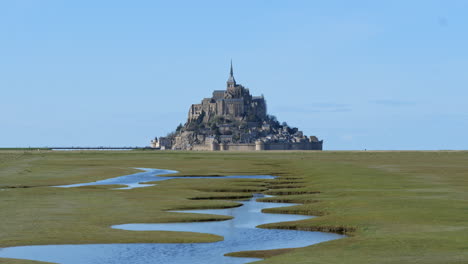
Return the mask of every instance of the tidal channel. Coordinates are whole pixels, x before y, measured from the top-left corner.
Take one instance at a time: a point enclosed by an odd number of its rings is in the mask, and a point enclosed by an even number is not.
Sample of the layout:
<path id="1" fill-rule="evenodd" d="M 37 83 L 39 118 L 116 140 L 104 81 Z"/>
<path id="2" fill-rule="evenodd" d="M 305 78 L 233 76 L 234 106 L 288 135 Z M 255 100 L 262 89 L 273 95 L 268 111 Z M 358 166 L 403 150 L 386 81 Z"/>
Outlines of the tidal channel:
<path id="1" fill-rule="evenodd" d="M 93 263 L 100 264 L 119 264 L 130 263 L 141 264 L 145 263 L 172 264 L 196 264 L 219 263 L 234 264 L 247 263 L 259 259 L 227 257 L 223 255 L 230 252 L 253 250 L 261 250 L 303 247 L 326 241 L 342 238 L 345 236 L 331 233 L 290 230 L 267 229 L 255 228 L 259 225 L 269 223 L 302 220 L 312 218 L 313 216 L 261 213 L 262 209 L 295 205 L 293 204 L 260 202 L 255 199 L 266 196 L 257 193 L 252 199 L 242 202 L 243 206 L 226 209 L 216 209 L 176 211 L 182 213 L 196 213 L 225 215 L 232 216 L 233 219 L 222 221 L 186 223 L 163 223 L 127 224 L 112 226 L 112 228 L 130 230 L 137 232 L 148 231 L 179 231 L 209 233 L 225 237 L 223 241 L 208 243 L 171 243 L 112 244 L 56 245 L 23 246 L 0 249 L 0 257 L 36 260 L 57 263 L 70 264 Z M 124 189 L 149 186 L 141 183 L 151 181 L 158 181 L 185 177 L 153 177 L 157 175 L 175 173 L 175 171 L 148 169 L 143 172 L 90 183 L 79 184 L 56 187 L 74 187 L 87 185 L 114 184 L 128 185 Z M 273 179 L 273 176 L 262 175 L 258 176 L 243 176 L 209 177 L 218 179 L 229 178 L 240 178 Z M 208 178 L 206 177 L 189 177 L 192 178 Z"/>

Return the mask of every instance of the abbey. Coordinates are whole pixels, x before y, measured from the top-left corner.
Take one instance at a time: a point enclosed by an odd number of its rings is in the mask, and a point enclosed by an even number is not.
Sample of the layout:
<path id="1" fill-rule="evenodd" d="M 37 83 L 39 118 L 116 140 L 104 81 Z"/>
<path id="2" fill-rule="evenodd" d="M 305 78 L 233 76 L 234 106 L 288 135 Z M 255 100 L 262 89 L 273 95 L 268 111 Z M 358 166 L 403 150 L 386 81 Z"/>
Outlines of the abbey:
<path id="1" fill-rule="evenodd" d="M 315 136 L 308 137 L 296 128 L 291 128 L 285 123 L 280 124 L 274 116 L 267 115 L 267 109 L 266 102 L 263 96 L 252 96 L 247 88 L 236 83 L 231 62 L 230 74 L 226 84 L 226 90 L 215 90 L 210 98 L 204 98 L 200 104 L 194 104 L 190 106 L 187 121 L 184 125 L 180 125 L 176 131 L 165 137 L 156 138 L 151 141 L 151 147 L 160 149 L 201 150 L 245 151 L 254 150 L 322 150 L 323 141 L 319 141 Z"/>
<path id="2" fill-rule="evenodd" d="M 265 120 L 267 118 L 266 107 L 266 103 L 263 96 L 251 96 L 249 90 L 238 84 L 236 82 L 233 75 L 232 63 L 226 90 L 215 90 L 211 98 L 206 98 L 202 100 L 201 104 L 194 104 L 190 107 L 188 121 L 191 122 L 198 122 L 207 123 L 217 117 L 224 117 L 230 120 L 243 121 L 248 121 L 252 122 Z"/>

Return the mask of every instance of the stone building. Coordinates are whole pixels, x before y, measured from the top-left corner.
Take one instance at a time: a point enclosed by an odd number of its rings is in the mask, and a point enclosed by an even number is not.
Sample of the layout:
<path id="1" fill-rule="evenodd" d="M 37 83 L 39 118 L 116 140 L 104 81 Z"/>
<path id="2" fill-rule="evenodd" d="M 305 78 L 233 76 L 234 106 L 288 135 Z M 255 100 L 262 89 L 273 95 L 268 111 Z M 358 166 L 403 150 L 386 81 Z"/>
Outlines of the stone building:
<path id="1" fill-rule="evenodd" d="M 158 141 L 158 139 L 156 136 L 151 142 L 150 146 L 153 148 L 161 149 L 162 150 L 171 149 L 172 145 L 172 138 L 168 137 L 160 137 Z"/>
<path id="2" fill-rule="evenodd" d="M 242 120 L 249 121 L 262 120 L 266 118 L 267 113 L 265 100 L 263 96 L 251 96 L 249 90 L 241 85 L 236 83 L 233 73 L 232 62 L 231 64 L 230 75 L 227 81 L 227 90 L 215 90 L 213 93 L 211 98 L 204 98 L 200 104 L 193 104 L 190 108 L 188 116 L 188 122 L 196 122 L 200 121 L 207 123 L 215 117 L 218 116 L 225 116 L 235 120 L 242 121 Z"/>
<path id="3" fill-rule="evenodd" d="M 230 71 L 225 90 L 215 90 L 210 98 L 205 98 L 198 104 L 190 105 L 187 122 L 177 128 L 177 130 L 166 137 L 162 137 L 151 141 L 151 146 L 158 149 L 227 151 L 270 150 L 322 150 L 323 141 L 319 141 L 315 136 L 308 137 L 296 128 L 292 128 L 286 125 L 281 125 L 274 116 L 268 115 L 266 102 L 263 96 L 252 96 L 249 90 L 236 82 L 231 61 Z"/>

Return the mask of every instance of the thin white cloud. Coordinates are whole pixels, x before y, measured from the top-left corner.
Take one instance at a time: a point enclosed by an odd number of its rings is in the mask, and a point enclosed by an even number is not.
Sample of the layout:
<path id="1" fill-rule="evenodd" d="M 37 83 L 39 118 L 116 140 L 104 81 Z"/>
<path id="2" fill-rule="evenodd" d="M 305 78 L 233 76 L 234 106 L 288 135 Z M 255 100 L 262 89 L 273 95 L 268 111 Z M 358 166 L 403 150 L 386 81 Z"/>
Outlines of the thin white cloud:
<path id="1" fill-rule="evenodd" d="M 352 111 L 351 107 L 347 104 L 337 103 L 310 103 L 312 104 L 302 105 L 287 105 L 277 106 L 276 111 L 284 112 L 301 113 L 309 113 L 338 112 L 348 112 Z"/>
<path id="2" fill-rule="evenodd" d="M 415 105 L 416 103 L 416 102 L 400 100 L 388 99 L 379 99 L 381 100 L 377 100 L 371 101 L 372 103 L 381 105 L 390 106 L 408 106 Z"/>

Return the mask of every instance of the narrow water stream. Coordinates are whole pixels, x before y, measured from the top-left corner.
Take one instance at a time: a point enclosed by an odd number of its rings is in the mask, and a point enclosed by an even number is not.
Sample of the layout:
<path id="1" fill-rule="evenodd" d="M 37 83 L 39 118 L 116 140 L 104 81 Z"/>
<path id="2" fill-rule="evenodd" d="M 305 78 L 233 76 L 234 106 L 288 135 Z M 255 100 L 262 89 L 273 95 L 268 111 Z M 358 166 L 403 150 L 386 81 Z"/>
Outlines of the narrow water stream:
<path id="1" fill-rule="evenodd" d="M 84 186 L 97 185 L 125 185 L 128 187 L 117 188 L 120 189 L 129 189 L 145 187 L 152 186 L 156 184 L 144 184 L 144 182 L 162 181 L 172 179 L 195 179 L 200 178 L 204 179 L 208 178 L 215 179 L 238 178 L 249 179 L 273 179 L 276 177 L 269 175 L 245 175 L 223 176 L 198 176 L 194 177 L 192 176 L 188 177 L 178 176 L 157 176 L 160 175 L 165 175 L 177 173 L 179 171 L 159 169 L 143 168 L 135 168 L 144 171 L 137 173 L 108 179 L 94 182 L 73 184 L 69 185 L 53 186 L 58 187 L 67 188 Z"/>

